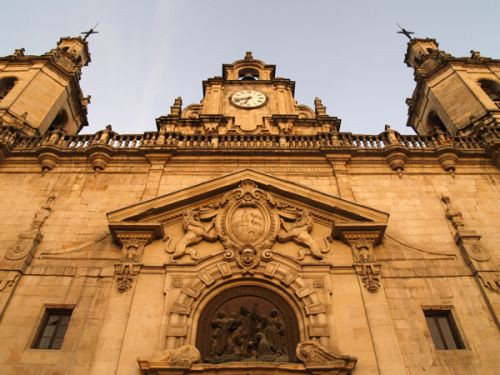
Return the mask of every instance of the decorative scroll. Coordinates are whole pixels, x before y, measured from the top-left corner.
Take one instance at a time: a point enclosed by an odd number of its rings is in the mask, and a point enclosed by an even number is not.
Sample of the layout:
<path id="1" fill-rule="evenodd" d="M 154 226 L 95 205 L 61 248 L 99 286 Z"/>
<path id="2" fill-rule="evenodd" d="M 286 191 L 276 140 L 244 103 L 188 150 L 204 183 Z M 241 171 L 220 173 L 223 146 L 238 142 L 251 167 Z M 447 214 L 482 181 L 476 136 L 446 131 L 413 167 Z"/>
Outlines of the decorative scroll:
<path id="1" fill-rule="evenodd" d="M 337 362 L 342 362 L 342 368 L 347 372 L 341 372 L 344 373 L 351 372 L 354 368 L 357 361 L 356 357 L 347 356 L 335 354 L 327 350 L 326 348 L 314 341 L 309 340 L 298 343 L 296 350 L 296 354 L 299 360 L 303 362 L 306 366 L 318 366 L 331 364 Z"/>
<path id="2" fill-rule="evenodd" d="M 473 271 L 478 273 L 479 279 L 482 283 L 484 287 L 496 292 L 500 292 L 500 279 L 497 274 L 495 266 L 490 261 L 491 257 L 489 251 L 480 244 L 481 235 L 474 230 L 467 227 L 462 214 L 452 203 L 448 196 L 443 196 L 441 199 L 445 205 L 446 209 L 446 216 L 455 230 L 455 240 L 459 247 L 464 257 L 465 261 Z"/>
<path id="3" fill-rule="evenodd" d="M 41 227 L 49 216 L 51 212 L 51 207 L 52 203 L 55 199 L 55 195 L 51 195 L 35 214 L 29 229 L 20 233 L 15 244 L 7 249 L 5 258 L 9 260 L 15 261 L 27 258 L 26 263 L 31 264 L 31 259 L 36 248 L 43 237 L 41 233 Z"/>
<path id="4" fill-rule="evenodd" d="M 159 362 L 166 366 L 172 366 L 188 368 L 194 363 L 199 362 L 201 358 L 199 350 L 195 347 L 191 345 L 183 345 L 178 348 L 174 349 L 166 349 L 162 351 L 155 353 L 151 358 L 147 359 L 138 359 L 139 362 Z"/>

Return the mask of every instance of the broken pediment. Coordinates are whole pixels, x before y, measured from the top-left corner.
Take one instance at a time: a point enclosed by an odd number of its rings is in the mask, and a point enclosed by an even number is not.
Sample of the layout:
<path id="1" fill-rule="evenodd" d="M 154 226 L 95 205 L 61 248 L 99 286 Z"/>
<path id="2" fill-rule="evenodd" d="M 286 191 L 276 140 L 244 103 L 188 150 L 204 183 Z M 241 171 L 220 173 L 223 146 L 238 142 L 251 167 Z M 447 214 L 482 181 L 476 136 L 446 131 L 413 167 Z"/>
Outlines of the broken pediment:
<path id="1" fill-rule="evenodd" d="M 369 236 L 373 245 L 381 241 L 388 218 L 388 214 L 278 178 L 247 169 L 118 210 L 108 214 L 109 226 L 114 239 L 121 244 L 120 237 L 125 233 L 150 233 L 153 239 L 163 238 L 166 250 L 172 262 L 189 263 L 218 254 L 223 254 L 224 260 L 237 262 L 244 272 L 250 272 L 262 261 L 268 261 L 277 253 L 297 261 L 322 261 L 330 253 L 332 239 L 337 239 L 349 244 L 352 237 Z"/>

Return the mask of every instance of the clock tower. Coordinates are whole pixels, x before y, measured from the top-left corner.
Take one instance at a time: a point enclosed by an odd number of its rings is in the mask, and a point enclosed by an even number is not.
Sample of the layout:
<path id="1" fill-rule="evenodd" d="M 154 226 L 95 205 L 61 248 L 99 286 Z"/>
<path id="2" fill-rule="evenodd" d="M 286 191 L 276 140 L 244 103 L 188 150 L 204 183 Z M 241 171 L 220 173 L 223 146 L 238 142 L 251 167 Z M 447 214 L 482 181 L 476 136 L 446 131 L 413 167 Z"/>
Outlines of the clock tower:
<path id="1" fill-rule="evenodd" d="M 203 83 L 203 98 L 200 104 L 192 104 L 183 109 L 181 98 L 176 99 L 170 115 L 157 118 L 157 124 L 159 128 L 165 127 L 166 131 L 172 131 L 182 123 L 182 133 L 206 134 L 207 130 L 219 134 L 296 134 L 313 135 L 324 132 L 338 131 L 340 124 L 340 119 L 326 115 L 326 110 L 319 99 L 315 98 L 315 110 L 305 105 L 298 105 L 294 97 L 295 82 L 288 79 L 275 76 L 276 65 L 269 65 L 259 60 L 254 59 L 251 52 L 247 52 L 244 58 L 231 64 L 224 64 L 222 68 L 222 75 L 207 79 Z"/>

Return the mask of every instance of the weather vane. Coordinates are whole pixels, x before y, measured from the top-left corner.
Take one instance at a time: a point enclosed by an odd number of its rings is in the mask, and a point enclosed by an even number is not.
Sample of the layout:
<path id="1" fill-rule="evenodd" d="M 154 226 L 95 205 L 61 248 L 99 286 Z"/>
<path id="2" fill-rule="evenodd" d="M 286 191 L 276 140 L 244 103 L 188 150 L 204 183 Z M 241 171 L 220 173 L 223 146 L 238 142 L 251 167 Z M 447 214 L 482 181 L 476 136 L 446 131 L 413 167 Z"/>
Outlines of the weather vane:
<path id="1" fill-rule="evenodd" d="M 411 40 L 413 39 L 411 35 L 415 33 L 410 31 L 409 31 L 399 25 L 399 23 L 396 23 L 397 25 L 400 29 L 397 33 L 403 34 L 408 37 L 409 40 Z"/>
<path id="2" fill-rule="evenodd" d="M 83 39 L 84 41 L 92 34 L 96 34 L 100 32 L 96 31 L 95 30 L 99 23 L 100 22 L 98 22 L 94 27 L 87 31 L 83 32 L 80 33 L 84 35 L 85 35 Z"/>

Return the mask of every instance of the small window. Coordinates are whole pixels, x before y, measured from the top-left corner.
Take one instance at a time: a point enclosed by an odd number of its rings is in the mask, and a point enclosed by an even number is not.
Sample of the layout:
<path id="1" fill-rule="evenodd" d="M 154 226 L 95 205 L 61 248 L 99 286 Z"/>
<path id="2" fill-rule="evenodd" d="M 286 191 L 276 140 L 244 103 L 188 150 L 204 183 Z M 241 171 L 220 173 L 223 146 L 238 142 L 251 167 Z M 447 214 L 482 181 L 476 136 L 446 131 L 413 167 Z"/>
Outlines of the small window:
<path id="1" fill-rule="evenodd" d="M 32 347 L 35 349 L 60 349 L 62 346 L 64 338 L 70 319 L 72 313 L 72 309 L 47 309 L 45 312 L 40 329 Z"/>
<path id="2" fill-rule="evenodd" d="M 424 310 L 424 314 L 431 334 L 432 339 L 437 350 L 447 350 L 466 349 L 462 339 L 459 334 L 457 326 L 450 310 Z"/>

